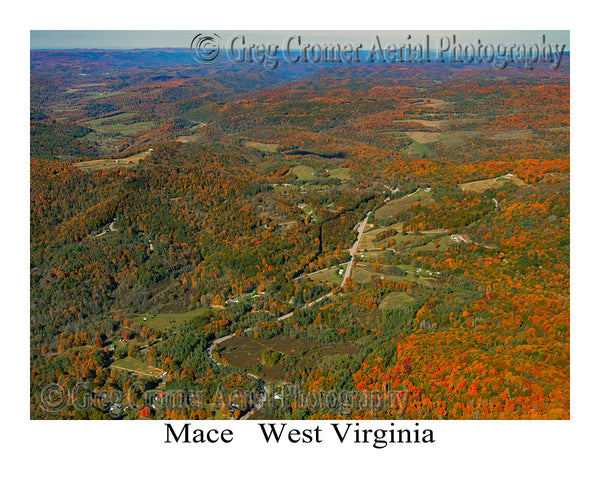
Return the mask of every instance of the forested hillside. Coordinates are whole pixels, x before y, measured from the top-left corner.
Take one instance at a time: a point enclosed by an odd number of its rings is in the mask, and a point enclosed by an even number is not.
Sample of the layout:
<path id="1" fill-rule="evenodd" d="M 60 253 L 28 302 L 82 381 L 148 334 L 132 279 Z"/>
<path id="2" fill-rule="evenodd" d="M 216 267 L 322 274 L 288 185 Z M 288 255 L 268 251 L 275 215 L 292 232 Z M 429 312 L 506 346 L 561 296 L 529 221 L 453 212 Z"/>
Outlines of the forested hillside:
<path id="1" fill-rule="evenodd" d="M 445 419 L 565 419 L 570 417 L 569 228 L 569 65 L 557 70 L 451 66 L 378 65 L 297 69 L 295 65 L 272 71 L 225 63 L 209 70 L 168 51 L 93 53 L 94 52 L 32 52 L 31 67 L 31 418 L 210 418 L 378 418 Z M 293 387 L 306 393 L 351 392 L 356 396 L 393 391 L 407 395 L 406 409 L 359 404 L 341 408 L 291 399 L 252 405 L 223 400 L 222 393 L 244 389 L 264 398 Z M 61 391 L 97 398 L 112 391 L 111 401 L 85 409 L 66 399 L 49 408 L 40 392 L 52 383 Z M 180 405 L 160 403 L 160 397 L 203 391 L 203 402 Z"/>

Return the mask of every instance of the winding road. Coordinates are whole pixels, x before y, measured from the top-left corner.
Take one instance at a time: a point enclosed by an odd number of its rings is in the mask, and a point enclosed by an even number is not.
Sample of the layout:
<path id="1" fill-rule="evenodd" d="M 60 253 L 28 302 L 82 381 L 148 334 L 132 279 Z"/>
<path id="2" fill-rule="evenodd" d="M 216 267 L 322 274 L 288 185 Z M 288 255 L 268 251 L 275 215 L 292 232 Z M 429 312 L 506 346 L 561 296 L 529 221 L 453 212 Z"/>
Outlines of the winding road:
<path id="1" fill-rule="evenodd" d="M 351 275 L 352 266 L 354 262 L 362 236 L 366 227 L 369 216 L 371 212 L 370 210 L 364 219 L 355 227 L 358 233 L 357 239 L 349 251 L 351 258 L 347 263 L 347 267 L 341 285 L 342 288 Z M 259 396 L 253 408 L 239 419 L 243 420 L 247 419 L 257 411 L 261 409 L 265 402 L 269 391 L 263 380 L 259 377 L 243 369 L 242 374 L 257 380 L 259 384 Z M 229 334 L 213 341 L 206 350 L 207 357 L 215 364 L 221 366 L 226 366 L 214 357 L 214 348 L 221 343 L 234 337 L 236 334 Z M 305 305 L 301 309 L 310 307 L 334 295 L 337 290 L 337 288 Z M 286 320 L 293 316 L 293 311 L 277 318 L 278 321 Z M 250 332 L 254 330 L 254 327 L 250 327 L 243 332 Z"/>

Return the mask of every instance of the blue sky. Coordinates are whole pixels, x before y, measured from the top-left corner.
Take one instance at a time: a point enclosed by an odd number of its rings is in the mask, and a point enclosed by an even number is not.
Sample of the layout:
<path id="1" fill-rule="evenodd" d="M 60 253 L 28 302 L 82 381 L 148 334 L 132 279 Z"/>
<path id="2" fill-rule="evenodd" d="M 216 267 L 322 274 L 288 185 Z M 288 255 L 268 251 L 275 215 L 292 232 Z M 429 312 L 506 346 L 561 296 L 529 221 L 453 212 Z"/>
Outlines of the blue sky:
<path id="1" fill-rule="evenodd" d="M 436 30 L 392 31 L 388 30 L 330 31 L 307 30 L 289 31 L 232 31 L 218 30 L 194 31 L 178 30 L 174 31 L 166 30 L 34 30 L 30 32 L 31 49 L 69 49 L 73 48 L 128 49 L 171 47 L 188 48 L 193 37 L 199 33 L 218 33 L 224 41 L 234 35 L 243 34 L 252 42 L 271 43 L 281 44 L 289 35 L 300 34 L 308 42 L 361 42 L 369 44 L 377 33 L 382 41 L 400 43 L 406 41 L 409 34 L 415 39 L 422 38 L 428 33 L 433 40 L 444 35 L 456 34 L 458 43 L 476 42 L 479 38 L 483 43 L 505 44 L 516 43 L 538 43 L 542 34 L 546 34 L 546 42 L 566 45 L 566 51 L 570 50 L 570 31 L 560 30 L 532 30 L 528 31 L 516 30 L 493 30 L 485 31 L 467 30 L 444 31 Z"/>

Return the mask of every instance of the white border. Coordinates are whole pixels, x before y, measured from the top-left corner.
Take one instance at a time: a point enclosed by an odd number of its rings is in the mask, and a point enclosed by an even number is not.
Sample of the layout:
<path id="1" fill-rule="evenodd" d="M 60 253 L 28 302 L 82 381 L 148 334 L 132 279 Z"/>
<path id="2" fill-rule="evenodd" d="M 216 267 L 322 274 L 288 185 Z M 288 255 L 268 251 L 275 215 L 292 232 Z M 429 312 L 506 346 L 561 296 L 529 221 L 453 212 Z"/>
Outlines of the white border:
<path id="1" fill-rule="evenodd" d="M 595 147 L 598 99 L 596 80 L 593 12 L 560 1 L 532 5 L 518 0 L 487 5 L 481 2 L 409 2 L 379 3 L 272 2 L 268 8 L 257 2 L 197 3 L 168 3 L 152 1 L 132 4 L 111 0 L 102 2 L 30 2 L 17 6 L 17 13 L 4 12 L 9 28 L 2 32 L 5 57 L 2 75 L 6 102 L 2 120 L 4 143 L 2 251 L 6 259 L 3 278 L 4 321 L 3 369 L 5 373 L 2 404 L 6 420 L 3 433 L 9 444 L 4 456 L 10 470 L 52 478 L 122 478 L 128 476 L 162 478 L 184 475 L 203 477 L 210 473 L 231 479 L 234 473 L 249 477 L 302 478 L 320 472 L 327 476 L 354 478 L 380 474 L 397 477 L 416 475 L 426 478 L 563 478 L 580 470 L 585 478 L 597 470 L 594 460 L 597 419 L 598 378 L 594 348 L 598 330 L 598 313 L 592 304 L 598 272 L 595 197 L 598 168 Z M 438 441 L 435 445 L 389 446 L 381 451 L 364 445 L 338 447 L 335 442 L 319 445 L 265 446 L 255 422 L 233 425 L 237 438 L 231 446 L 164 445 L 164 422 L 33 422 L 29 419 L 28 226 L 28 135 L 29 29 L 157 29 L 220 30 L 253 29 L 307 29 L 438 30 L 449 29 L 570 29 L 572 57 L 572 365 L 572 420 L 559 422 L 418 422 L 422 425 L 433 423 Z"/>

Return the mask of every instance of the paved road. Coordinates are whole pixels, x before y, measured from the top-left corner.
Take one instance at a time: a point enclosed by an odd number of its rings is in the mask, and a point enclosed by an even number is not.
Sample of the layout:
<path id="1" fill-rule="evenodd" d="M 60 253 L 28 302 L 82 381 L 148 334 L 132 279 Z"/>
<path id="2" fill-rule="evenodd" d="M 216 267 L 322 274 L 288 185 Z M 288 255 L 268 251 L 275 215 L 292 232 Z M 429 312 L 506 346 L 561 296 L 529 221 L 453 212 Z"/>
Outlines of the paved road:
<path id="1" fill-rule="evenodd" d="M 341 286 L 342 287 L 344 286 L 347 280 L 351 275 L 352 266 L 355 260 L 355 257 L 365 228 L 370 214 L 372 213 L 369 211 L 364 219 L 358 226 L 358 234 L 356 242 L 353 245 L 350 250 L 351 259 L 347 267 Z"/>
<path id="2" fill-rule="evenodd" d="M 247 371 L 242 371 L 241 373 L 249 377 L 251 377 L 257 380 L 259 385 L 259 396 L 253 408 L 239 419 L 245 420 L 262 407 L 267 398 L 268 390 L 263 380 L 257 376 Z M 215 340 L 210 344 L 206 351 L 208 358 L 217 365 L 222 366 L 226 366 L 214 358 L 213 353 L 215 347 L 219 344 L 229 339 L 233 338 L 236 334 L 231 334 Z M 252 330 L 252 327 L 245 330 L 247 332 Z M 232 415 L 232 419 L 234 419 Z"/>
<path id="3" fill-rule="evenodd" d="M 358 224 L 358 234 L 356 242 L 352 246 L 350 250 L 351 259 L 348 264 L 341 286 L 343 286 L 348 278 L 350 278 L 352 265 L 354 260 L 371 211 L 369 211 L 361 223 Z M 242 373 L 257 380 L 259 384 L 259 397 L 254 407 L 245 415 L 240 419 L 244 420 L 248 418 L 262 407 L 267 398 L 268 390 L 263 380 L 257 376 L 244 370 Z M 214 340 L 206 350 L 207 355 L 212 362 L 220 366 L 226 366 L 214 358 L 213 353 L 215 347 L 219 344 L 235 336 L 235 334 L 231 334 Z M 302 308 L 308 308 L 334 295 L 337 290 L 333 290 L 328 293 L 303 306 Z M 279 321 L 285 320 L 293 316 L 294 312 L 289 313 L 278 317 Z M 255 329 L 249 326 L 244 332 L 249 332 Z"/>
<path id="4" fill-rule="evenodd" d="M 225 336 L 217 339 L 211 343 L 207 349 L 207 353 L 210 359 L 216 364 L 221 366 L 225 366 L 224 365 L 216 360 L 213 356 L 213 351 L 216 345 L 217 345 L 235 336 L 235 334 L 232 334 Z"/>

